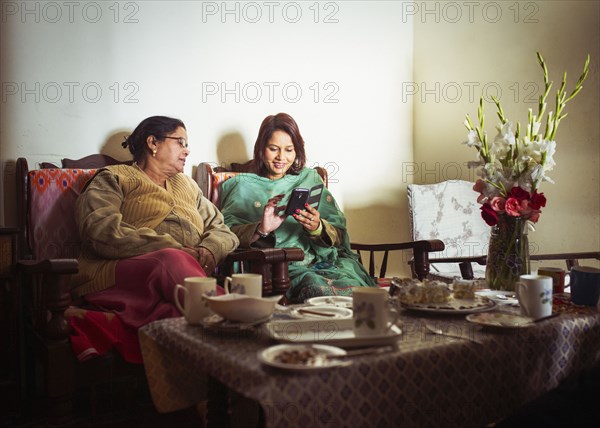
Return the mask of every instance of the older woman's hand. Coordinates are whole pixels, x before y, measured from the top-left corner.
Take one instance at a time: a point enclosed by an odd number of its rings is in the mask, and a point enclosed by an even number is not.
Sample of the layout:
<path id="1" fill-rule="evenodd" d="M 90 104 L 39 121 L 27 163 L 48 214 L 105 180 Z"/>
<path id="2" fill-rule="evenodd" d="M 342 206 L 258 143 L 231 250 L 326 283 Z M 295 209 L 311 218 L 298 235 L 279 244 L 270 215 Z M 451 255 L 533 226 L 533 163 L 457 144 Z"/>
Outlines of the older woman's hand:
<path id="1" fill-rule="evenodd" d="M 198 260 L 206 274 L 210 276 L 215 271 L 216 267 L 216 262 L 213 254 L 207 249 L 203 247 L 198 247 Z"/>
<path id="2" fill-rule="evenodd" d="M 293 216 L 307 231 L 311 232 L 317 230 L 320 226 L 321 223 L 320 214 L 316 209 L 309 205 L 305 204 L 305 210 L 298 210 Z"/>
<path id="3" fill-rule="evenodd" d="M 216 262 L 214 256 L 210 251 L 203 247 L 193 248 L 185 247 L 181 249 L 191 255 L 198 261 L 203 269 L 207 275 L 211 275 L 216 268 Z"/>

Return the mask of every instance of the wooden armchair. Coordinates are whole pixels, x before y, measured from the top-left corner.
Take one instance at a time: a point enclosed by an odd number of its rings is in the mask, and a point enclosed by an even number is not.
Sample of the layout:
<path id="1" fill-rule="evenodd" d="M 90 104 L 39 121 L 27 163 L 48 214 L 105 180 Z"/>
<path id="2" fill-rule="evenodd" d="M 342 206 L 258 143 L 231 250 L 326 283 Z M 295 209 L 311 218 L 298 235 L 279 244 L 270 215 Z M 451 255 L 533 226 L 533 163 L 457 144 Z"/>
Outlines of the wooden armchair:
<path id="1" fill-rule="evenodd" d="M 443 251 L 444 245 L 442 241 L 435 239 L 398 243 L 375 244 L 359 243 L 351 243 L 351 248 L 358 253 L 360 261 L 364 264 L 361 256 L 363 251 L 369 253 L 369 263 L 367 268 L 371 277 L 383 279 L 387 271 L 388 255 L 390 251 L 403 250 L 412 250 L 413 255 L 412 270 L 413 276 L 422 279 L 428 276 L 429 270 L 429 253 Z M 199 164 L 195 173 L 195 178 L 205 196 L 209 199 L 218 207 L 220 206 L 219 195 L 219 184 L 241 172 L 253 172 L 253 160 L 241 164 L 232 163 L 230 169 L 222 165 L 215 167 L 207 162 Z M 260 259 L 259 253 L 272 251 L 281 258 L 280 273 L 283 280 L 287 279 L 287 262 L 303 259 L 303 253 L 298 249 L 284 249 L 256 250 L 256 257 Z M 328 186 L 328 179 L 327 170 L 321 167 L 315 167 L 316 172 L 321 176 L 325 185 Z M 375 275 L 377 253 L 383 253 L 383 258 L 380 265 L 378 276 Z M 229 260 L 235 260 L 236 253 L 230 255 Z M 267 273 L 267 282 L 270 277 Z M 277 279 L 273 278 L 273 284 Z"/>
<path id="2" fill-rule="evenodd" d="M 96 386 L 100 384 L 121 382 L 132 386 L 144 378 L 143 365 L 126 363 L 116 351 L 82 362 L 78 360 L 73 352 L 70 341 L 71 328 L 65 313 L 73 305 L 69 282 L 70 276 L 78 271 L 77 257 L 80 249 L 79 235 L 74 216 L 74 202 L 86 182 L 93 176 L 95 168 L 69 169 L 58 168 L 29 170 L 26 159 L 20 157 L 16 163 L 17 206 L 19 233 L 18 239 L 19 259 L 17 264 L 21 286 L 22 320 L 25 341 L 23 345 L 27 407 L 34 408 L 40 400 L 46 408 L 48 424 L 67 423 L 72 419 L 74 390 L 78 387 L 89 387 L 93 395 Z M 97 157 L 93 166 L 98 167 L 117 162 L 103 157 Z"/>

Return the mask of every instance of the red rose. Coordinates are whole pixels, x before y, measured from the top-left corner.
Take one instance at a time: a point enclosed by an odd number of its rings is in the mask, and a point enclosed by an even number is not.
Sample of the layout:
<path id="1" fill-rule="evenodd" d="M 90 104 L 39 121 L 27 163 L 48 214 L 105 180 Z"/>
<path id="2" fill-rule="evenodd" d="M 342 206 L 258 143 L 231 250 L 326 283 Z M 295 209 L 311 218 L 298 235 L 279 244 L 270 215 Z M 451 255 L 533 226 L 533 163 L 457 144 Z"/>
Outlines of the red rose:
<path id="1" fill-rule="evenodd" d="M 493 226 L 497 224 L 498 220 L 498 215 L 488 203 L 484 204 L 480 207 L 482 217 L 486 223 L 490 226 Z"/>
<path id="2" fill-rule="evenodd" d="M 539 219 L 539 217 L 541 213 L 542 212 L 538 210 L 534 210 L 531 214 L 529 218 L 527 219 L 534 223 L 536 223 Z"/>
<path id="3" fill-rule="evenodd" d="M 522 214 L 521 212 L 523 207 L 522 207 L 521 203 L 517 198 L 511 197 L 506 200 L 505 206 L 505 210 L 507 214 L 514 217 L 518 217 Z"/>
<path id="4" fill-rule="evenodd" d="M 490 201 L 490 205 L 493 210 L 501 214 L 505 212 L 505 204 L 506 202 L 504 198 L 500 196 L 496 196 Z"/>
<path id="5" fill-rule="evenodd" d="M 533 209 L 538 210 L 542 207 L 545 207 L 546 203 L 546 199 L 543 193 L 540 193 L 534 192 L 531 198 L 531 205 Z"/>
<path id="6" fill-rule="evenodd" d="M 508 197 L 511 197 L 516 199 L 520 201 L 521 200 L 529 200 L 531 196 L 530 197 L 530 193 L 517 186 L 516 186 L 511 189 L 511 190 L 508 195 Z"/>

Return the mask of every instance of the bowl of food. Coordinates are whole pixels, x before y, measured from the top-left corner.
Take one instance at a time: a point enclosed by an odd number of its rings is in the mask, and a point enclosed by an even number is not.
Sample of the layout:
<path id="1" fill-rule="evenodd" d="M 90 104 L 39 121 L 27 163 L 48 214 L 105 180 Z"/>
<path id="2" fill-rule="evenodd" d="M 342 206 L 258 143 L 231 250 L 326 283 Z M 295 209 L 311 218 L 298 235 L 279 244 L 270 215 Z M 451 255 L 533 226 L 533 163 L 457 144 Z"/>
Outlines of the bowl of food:
<path id="1" fill-rule="evenodd" d="M 207 302 L 209 307 L 212 311 L 226 320 L 244 323 L 251 323 L 266 320 L 270 317 L 274 310 L 275 306 L 282 296 L 262 297 L 249 296 L 244 294 L 231 293 L 218 296 L 203 296 Z"/>

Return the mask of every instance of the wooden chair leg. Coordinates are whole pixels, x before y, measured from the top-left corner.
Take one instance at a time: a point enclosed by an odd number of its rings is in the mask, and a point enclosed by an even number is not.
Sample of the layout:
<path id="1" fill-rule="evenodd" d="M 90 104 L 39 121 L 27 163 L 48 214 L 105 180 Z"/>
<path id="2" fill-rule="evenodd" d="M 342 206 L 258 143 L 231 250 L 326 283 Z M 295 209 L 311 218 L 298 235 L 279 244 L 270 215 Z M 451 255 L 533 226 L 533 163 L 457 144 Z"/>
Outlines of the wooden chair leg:
<path id="1" fill-rule="evenodd" d="M 414 252 L 414 261 L 413 268 L 414 266 L 414 271 L 417 277 L 421 281 L 426 278 L 429 272 L 429 260 L 427 252 L 424 250 L 417 250 L 415 247 Z"/>
<path id="2" fill-rule="evenodd" d="M 464 262 L 459 264 L 461 275 L 463 279 L 471 280 L 475 277 L 474 276 L 471 263 L 469 262 Z"/>
<path id="3" fill-rule="evenodd" d="M 272 270 L 273 282 L 272 295 L 284 294 L 289 289 L 290 283 L 288 267 L 288 262 L 280 262 L 272 264 Z"/>

